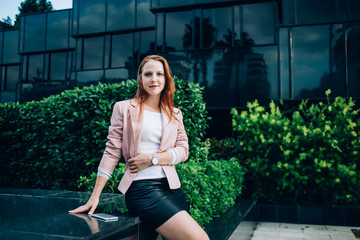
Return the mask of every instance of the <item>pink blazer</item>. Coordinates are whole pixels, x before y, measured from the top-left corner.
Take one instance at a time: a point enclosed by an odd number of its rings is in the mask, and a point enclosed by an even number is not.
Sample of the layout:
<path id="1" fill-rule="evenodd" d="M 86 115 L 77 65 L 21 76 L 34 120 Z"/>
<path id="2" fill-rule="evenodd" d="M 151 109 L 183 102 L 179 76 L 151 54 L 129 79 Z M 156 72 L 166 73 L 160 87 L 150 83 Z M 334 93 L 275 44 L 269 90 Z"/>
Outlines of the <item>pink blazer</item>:
<path id="1" fill-rule="evenodd" d="M 127 160 L 135 156 L 139 151 L 142 129 L 142 118 L 138 122 L 138 116 L 139 108 L 136 108 L 137 104 L 135 100 L 126 100 L 115 103 L 111 119 L 111 123 L 108 134 L 108 140 L 99 167 L 100 168 L 109 172 L 112 173 L 117 165 L 122 155 L 123 155 L 126 163 L 126 169 L 118 187 L 119 191 L 125 194 L 138 173 L 130 173 L 129 165 L 127 164 Z M 175 108 L 174 110 L 176 118 L 181 122 L 179 122 L 174 119 L 170 122 L 166 114 L 162 114 L 163 126 L 163 132 L 159 152 L 163 152 L 171 148 L 175 148 L 179 157 L 179 162 L 183 162 L 187 160 L 188 156 L 188 138 L 185 131 L 182 119 L 183 118 L 180 110 Z M 180 183 L 178 175 L 174 166 L 161 166 L 166 176 L 171 189 L 175 189 L 180 187 Z"/>

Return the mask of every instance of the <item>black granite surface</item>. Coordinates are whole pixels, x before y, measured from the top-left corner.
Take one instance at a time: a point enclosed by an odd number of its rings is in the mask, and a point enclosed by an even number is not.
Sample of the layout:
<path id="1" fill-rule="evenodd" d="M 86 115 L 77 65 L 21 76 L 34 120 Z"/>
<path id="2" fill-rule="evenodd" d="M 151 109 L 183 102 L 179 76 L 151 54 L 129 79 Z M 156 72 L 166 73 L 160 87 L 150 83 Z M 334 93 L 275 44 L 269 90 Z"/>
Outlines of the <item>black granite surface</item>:
<path id="1" fill-rule="evenodd" d="M 256 200 L 249 200 L 237 199 L 234 205 L 231 207 L 223 214 L 218 217 L 216 217 L 205 227 L 205 231 L 206 231 L 210 239 L 217 239 L 219 240 L 228 239 L 241 222 L 247 217 L 250 211 L 254 208 L 256 204 Z"/>
<path id="2" fill-rule="evenodd" d="M 69 214 L 68 211 L 84 204 L 88 199 L 91 193 L 81 192 L 47 190 L 17 189 L 11 189 L 1 188 L 0 193 L 0 239 L 63 239 L 120 239 L 134 234 L 138 234 L 138 225 L 140 221 L 138 217 L 133 217 L 126 214 L 121 214 L 119 210 L 124 205 L 124 196 L 120 194 L 102 194 L 99 206 L 95 212 L 107 212 L 120 217 L 118 221 L 110 222 L 104 222 L 90 217 L 86 214 Z"/>

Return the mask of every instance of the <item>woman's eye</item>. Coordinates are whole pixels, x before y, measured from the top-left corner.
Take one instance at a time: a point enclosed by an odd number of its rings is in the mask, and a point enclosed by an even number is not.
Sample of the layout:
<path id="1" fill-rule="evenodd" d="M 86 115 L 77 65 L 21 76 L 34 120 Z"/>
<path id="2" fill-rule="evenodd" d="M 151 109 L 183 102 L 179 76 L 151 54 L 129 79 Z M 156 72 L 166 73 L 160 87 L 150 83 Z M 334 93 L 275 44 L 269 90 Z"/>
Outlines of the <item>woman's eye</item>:
<path id="1" fill-rule="evenodd" d="M 151 76 L 153 74 L 149 73 L 145 73 L 145 76 Z"/>
<path id="2" fill-rule="evenodd" d="M 162 76 L 164 74 L 162 73 L 158 73 L 159 76 Z"/>

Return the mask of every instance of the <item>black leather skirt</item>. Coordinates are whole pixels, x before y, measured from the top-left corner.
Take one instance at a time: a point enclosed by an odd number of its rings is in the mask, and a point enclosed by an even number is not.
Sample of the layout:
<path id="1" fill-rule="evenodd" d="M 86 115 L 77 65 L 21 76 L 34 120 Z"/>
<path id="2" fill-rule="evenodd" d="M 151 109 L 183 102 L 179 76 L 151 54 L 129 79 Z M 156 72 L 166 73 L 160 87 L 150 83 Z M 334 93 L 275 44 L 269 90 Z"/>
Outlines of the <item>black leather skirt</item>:
<path id="1" fill-rule="evenodd" d="M 189 204 L 185 196 L 180 189 L 170 189 L 166 177 L 161 179 L 141 180 L 133 181 L 130 187 L 125 194 L 125 199 L 126 205 L 130 213 L 139 216 L 143 223 L 152 229 L 156 229 L 177 213 L 183 210 L 189 212 Z"/>

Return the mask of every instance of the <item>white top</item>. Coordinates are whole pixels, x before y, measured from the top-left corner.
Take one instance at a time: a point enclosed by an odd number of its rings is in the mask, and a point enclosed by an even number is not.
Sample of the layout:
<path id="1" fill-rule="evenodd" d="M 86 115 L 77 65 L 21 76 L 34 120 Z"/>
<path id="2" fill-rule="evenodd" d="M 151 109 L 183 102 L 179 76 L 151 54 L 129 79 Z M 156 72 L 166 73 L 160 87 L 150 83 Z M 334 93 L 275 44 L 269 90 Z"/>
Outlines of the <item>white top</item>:
<path id="1" fill-rule="evenodd" d="M 152 112 L 144 110 L 143 114 L 143 124 L 141 140 L 139 148 L 139 152 L 146 153 L 155 154 L 159 152 L 161 141 L 163 128 L 162 119 L 161 113 Z M 158 164 L 157 166 L 149 166 L 148 168 L 141 170 L 134 180 L 146 179 L 150 179 L 165 178 L 165 174 L 162 169 Z M 171 160 L 170 165 L 175 165 L 178 161 L 178 152 L 173 148 L 166 151 L 171 152 Z M 98 175 L 109 179 L 112 174 L 102 169 L 98 168 Z"/>
<path id="2" fill-rule="evenodd" d="M 143 123 L 141 139 L 139 149 L 140 152 L 145 153 L 155 154 L 159 152 L 161 142 L 163 126 L 162 123 L 162 118 L 161 113 L 152 112 L 144 110 L 143 115 Z M 162 167 L 158 165 L 153 165 L 140 171 L 134 180 L 147 179 L 165 178 L 166 176 L 162 169 Z"/>

